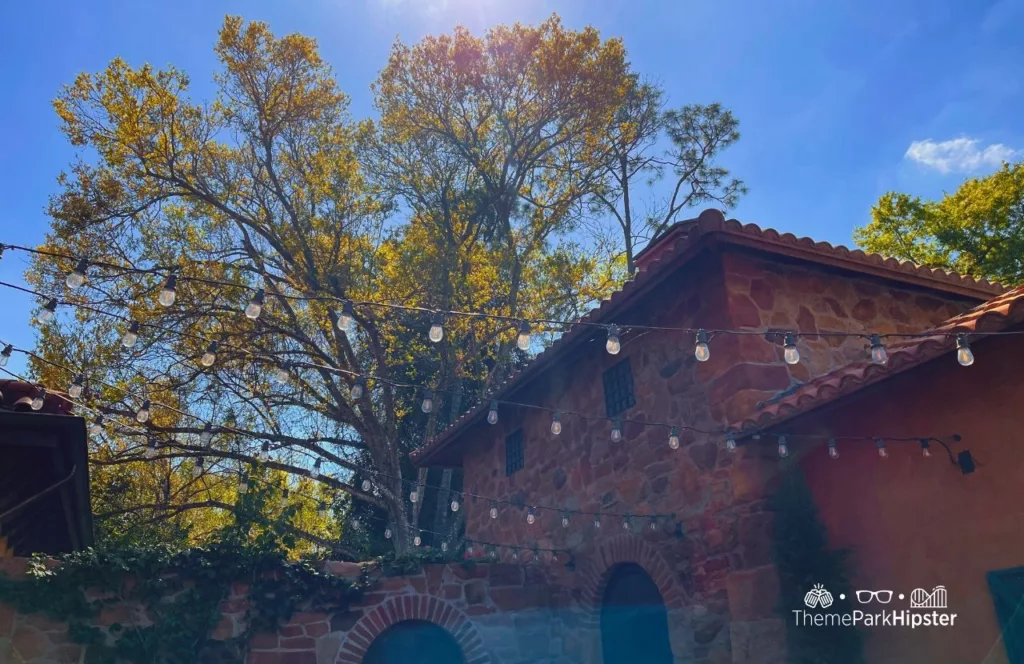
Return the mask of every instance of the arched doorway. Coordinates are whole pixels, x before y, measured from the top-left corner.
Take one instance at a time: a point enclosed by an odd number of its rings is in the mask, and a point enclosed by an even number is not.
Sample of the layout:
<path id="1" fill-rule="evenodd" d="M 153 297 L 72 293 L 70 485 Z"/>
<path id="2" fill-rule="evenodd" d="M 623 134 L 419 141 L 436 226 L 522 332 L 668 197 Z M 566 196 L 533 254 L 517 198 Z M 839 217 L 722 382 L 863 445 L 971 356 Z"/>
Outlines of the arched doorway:
<path id="1" fill-rule="evenodd" d="M 603 658 L 604 664 L 671 664 L 673 660 L 669 638 L 667 609 L 656 584 L 643 568 L 633 563 L 624 563 L 614 568 L 605 588 L 602 602 L 600 622 Z"/>
<path id="2" fill-rule="evenodd" d="M 442 627 L 424 620 L 408 620 L 394 624 L 381 633 L 371 644 L 363 660 L 364 664 L 406 664 L 413 662 L 420 664 L 465 664 L 461 649 L 452 635 Z"/>

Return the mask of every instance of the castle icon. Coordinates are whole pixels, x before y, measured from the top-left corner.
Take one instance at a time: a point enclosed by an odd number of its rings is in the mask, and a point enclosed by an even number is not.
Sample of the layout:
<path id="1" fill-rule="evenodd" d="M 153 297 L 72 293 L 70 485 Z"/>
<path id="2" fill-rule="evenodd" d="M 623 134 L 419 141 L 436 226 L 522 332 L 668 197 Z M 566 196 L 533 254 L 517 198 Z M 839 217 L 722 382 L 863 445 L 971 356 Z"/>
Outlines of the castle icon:
<path id="1" fill-rule="evenodd" d="M 943 585 L 938 585 L 930 593 L 921 588 L 914 589 L 910 596 L 910 607 L 924 609 L 943 609 L 947 608 L 947 591 Z"/>

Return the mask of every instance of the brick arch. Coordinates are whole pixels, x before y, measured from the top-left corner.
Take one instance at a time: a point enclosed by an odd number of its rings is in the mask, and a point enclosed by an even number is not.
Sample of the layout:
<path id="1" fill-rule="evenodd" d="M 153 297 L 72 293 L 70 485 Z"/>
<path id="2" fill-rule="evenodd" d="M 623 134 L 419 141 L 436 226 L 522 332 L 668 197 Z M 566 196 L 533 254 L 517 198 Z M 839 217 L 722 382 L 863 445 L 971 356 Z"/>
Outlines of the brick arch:
<path id="1" fill-rule="evenodd" d="M 449 632 L 461 648 L 466 664 L 496 664 L 484 647 L 483 641 L 476 629 L 463 613 L 450 604 L 433 596 L 423 595 L 402 595 L 388 598 L 366 613 L 348 633 L 336 660 L 336 664 L 361 664 L 370 644 L 390 626 L 408 620 L 423 620 L 437 625 Z"/>
<path id="2" fill-rule="evenodd" d="M 594 610 L 599 614 L 604 591 L 615 567 L 623 563 L 633 563 L 639 565 L 649 574 L 656 585 L 668 610 L 683 609 L 688 603 L 688 597 L 676 579 L 670 567 L 658 550 L 638 536 L 630 534 L 622 534 L 608 540 L 599 546 L 583 573 L 584 593 L 582 597 L 584 605 Z"/>

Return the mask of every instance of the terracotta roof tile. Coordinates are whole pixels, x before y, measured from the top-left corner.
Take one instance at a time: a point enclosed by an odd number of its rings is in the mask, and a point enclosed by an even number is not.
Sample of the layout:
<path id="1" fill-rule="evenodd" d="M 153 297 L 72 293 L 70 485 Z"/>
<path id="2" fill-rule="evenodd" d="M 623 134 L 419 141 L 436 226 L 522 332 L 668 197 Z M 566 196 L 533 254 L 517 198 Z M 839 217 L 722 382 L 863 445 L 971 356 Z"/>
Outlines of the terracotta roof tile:
<path id="1" fill-rule="evenodd" d="M 955 349 L 955 337 L 950 335 L 958 333 L 991 332 L 1000 331 L 1024 319 L 1024 285 L 998 296 L 969 311 L 950 319 L 933 329 L 935 336 L 908 339 L 898 343 L 887 345 L 888 361 L 886 365 L 879 365 L 867 360 L 850 364 L 781 393 L 774 398 L 760 404 L 758 410 L 731 427 L 742 434 L 755 432 L 815 408 L 921 364 L 940 355 L 949 353 Z"/>
<path id="2" fill-rule="evenodd" d="M 637 274 L 621 288 L 580 319 L 579 323 L 610 323 L 609 318 L 629 306 L 634 299 L 688 259 L 705 239 L 715 236 L 731 243 L 796 257 L 819 263 L 979 299 L 984 299 L 1005 291 L 1000 284 L 922 266 L 811 239 L 726 219 L 720 210 L 704 210 L 696 219 L 679 222 L 663 235 L 661 240 L 640 254 L 646 255 Z M 569 347 L 587 337 L 593 326 L 575 325 L 529 363 L 495 388 L 493 397 L 500 400 L 540 372 Z M 464 413 L 447 427 L 410 455 L 415 463 L 425 465 L 444 446 L 473 421 L 482 418 L 488 408 L 489 401 L 485 400 Z"/>

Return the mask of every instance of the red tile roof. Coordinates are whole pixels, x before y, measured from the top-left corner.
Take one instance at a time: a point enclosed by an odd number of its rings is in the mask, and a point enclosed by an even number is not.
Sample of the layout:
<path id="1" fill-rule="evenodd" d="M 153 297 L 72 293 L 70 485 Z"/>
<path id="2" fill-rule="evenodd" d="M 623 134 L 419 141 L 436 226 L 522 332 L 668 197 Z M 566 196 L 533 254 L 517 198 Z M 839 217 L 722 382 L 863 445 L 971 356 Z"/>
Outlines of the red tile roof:
<path id="1" fill-rule="evenodd" d="M 752 433 L 818 407 L 914 367 L 943 354 L 950 354 L 956 347 L 954 333 L 994 332 L 1000 331 L 1024 320 L 1024 285 L 998 296 L 969 311 L 950 319 L 932 330 L 935 336 L 913 338 L 887 346 L 888 362 L 882 366 L 867 360 L 850 364 L 782 393 L 770 402 L 760 404 L 760 409 L 732 427 L 742 433 Z"/>
<path id="2" fill-rule="evenodd" d="M 621 288 L 580 319 L 581 323 L 608 323 L 640 297 L 714 240 L 747 247 L 909 284 L 983 300 L 1006 290 L 999 284 L 937 269 L 928 268 L 811 239 L 726 219 L 721 211 L 710 209 L 702 212 L 697 218 L 677 223 L 654 245 L 645 250 L 640 270 Z M 511 392 L 538 375 L 571 347 L 594 338 L 593 326 L 575 325 L 529 363 L 496 388 L 494 398 L 506 399 Z M 488 409 L 488 402 L 484 400 L 412 453 L 411 458 L 418 465 L 427 465 L 471 423 L 482 418 Z"/>

